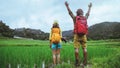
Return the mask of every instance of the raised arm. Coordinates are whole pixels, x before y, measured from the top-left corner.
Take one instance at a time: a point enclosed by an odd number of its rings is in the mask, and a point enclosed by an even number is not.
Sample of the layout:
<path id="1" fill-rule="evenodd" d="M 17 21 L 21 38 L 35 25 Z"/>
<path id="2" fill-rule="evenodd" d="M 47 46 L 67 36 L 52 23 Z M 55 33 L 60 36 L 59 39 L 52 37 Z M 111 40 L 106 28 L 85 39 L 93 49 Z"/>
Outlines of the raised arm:
<path id="1" fill-rule="evenodd" d="M 68 11 L 70 16 L 73 18 L 74 18 L 74 16 L 70 8 L 69 9 L 69 4 L 67 2 L 66 0 L 65 5 Z"/>
<path id="2" fill-rule="evenodd" d="M 88 6 L 88 10 L 85 16 L 86 16 L 87 20 L 88 18 L 91 10 L 92 4 L 91 2 Z"/>

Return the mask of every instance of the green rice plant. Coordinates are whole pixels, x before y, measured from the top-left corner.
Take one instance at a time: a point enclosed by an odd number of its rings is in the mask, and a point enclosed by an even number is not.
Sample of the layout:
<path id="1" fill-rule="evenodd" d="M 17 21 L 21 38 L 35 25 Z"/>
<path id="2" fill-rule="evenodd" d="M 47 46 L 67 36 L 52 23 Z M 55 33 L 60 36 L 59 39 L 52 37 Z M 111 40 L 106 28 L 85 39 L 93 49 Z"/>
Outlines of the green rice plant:
<path id="1" fill-rule="evenodd" d="M 49 43 L 48 41 L 32 40 L 13 39 L 0 39 L 0 68 L 4 68 L 7 66 L 5 65 L 11 64 L 11 68 L 16 68 L 18 64 L 20 64 L 22 68 L 33 68 L 35 64 L 39 67 L 42 67 L 42 62 L 44 61 L 46 66 L 47 66 L 53 63 L 52 58 L 52 49 L 50 49 L 48 45 L 49 45 Z M 88 41 L 87 45 L 88 59 L 89 63 L 91 63 L 93 67 L 93 68 L 98 67 L 98 63 L 99 64 L 102 66 L 106 65 L 101 63 L 103 63 L 108 61 L 112 61 L 113 60 L 108 60 L 107 58 L 112 56 L 114 54 L 119 52 L 120 48 L 120 44 L 117 43 L 120 43 L 120 42 L 112 42 L 101 40 L 99 41 Z M 69 68 L 74 65 L 75 58 L 74 54 L 74 50 L 73 43 L 62 43 L 61 54 L 61 62 L 65 62 L 65 64 L 61 65 L 61 64 L 58 66 L 56 67 L 58 68 L 62 66 L 69 67 Z M 80 48 L 79 53 L 80 59 L 83 60 L 83 55 L 82 48 Z M 118 61 L 119 59 L 118 57 L 117 59 L 116 62 L 119 63 Z M 70 61 L 70 64 L 67 64 L 68 60 Z M 106 63 L 107 67 L 110 67 L 107 65 Z M 112 63 L 107 63 L 110 64 Z"/>

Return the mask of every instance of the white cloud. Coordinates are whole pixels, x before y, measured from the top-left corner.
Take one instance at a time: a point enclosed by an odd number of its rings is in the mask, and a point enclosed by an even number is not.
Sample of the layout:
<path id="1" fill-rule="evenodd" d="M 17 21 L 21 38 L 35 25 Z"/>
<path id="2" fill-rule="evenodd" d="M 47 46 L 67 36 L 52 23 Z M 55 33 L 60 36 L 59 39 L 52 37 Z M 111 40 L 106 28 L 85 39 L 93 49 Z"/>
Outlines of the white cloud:
<path id="1" fill-rule="evenodd" d="M 49 31 L 52 26 L 54 20 L 58 20 L 59 23 L 62 30 L 69 30 L 73 29 L 73 22 L 67 11 L 67 10 L 64 4 L 64 0 L 59 1 L 57 0 L 49 0 L 51 1 L 45 0 L 23 0 L 15 1 L 17 0 L 12 0 L 8 2 L 5 1 L 7 0 L 3 0 L 0 4 L 1 4 L 0 9 L 0 16 L 2 16 L 1 19 L 5 19 L 5 23 L 6 23 L 12 28 L 19 28 L 24 27 L 29 28 L 40 29 L 46 32 L 50 32 Z M 120 10 L 118 6 L 120 6 L 119 4 L 119 0 L 111 0 L 109 1 L 92 1 L 93 3 L 92 12 L 91 10 L 90 16 L 88 20 L 88 25 L 91 26 L 91 25 L 105 21 L 119 21 L 120 16 L 119 14 Z M 70 3 L 70 7 L 73 12 L 75 12 L 77 8 L 81 7 L 81 9 L 82 7 L 85 13 L 88 8 L 87 6 L 89 2 L 88 0 L 84 1 L 72 0 L 68 1 Z M 9 8 L 6 7 L 10 6 L 9 7 Z M 79 4 L 80 1 L 80 6 Z M 4 9 L 3 7 L 4 5 Z"/>
<path id="2" fill-rule="evenodd" d="M 21 18 L 15 22 L 13 22 L 12 27 L 16 27 L 20 28 L 22 27 L 20 26 L 29 28 L 29 25 L 24 17 L 22 18 Z"/>
<path id="3" fill-rule="evenodd" d="M 119 7 L 116 6 L 120 6 L 116 3 L 117 4 L 112 4 L 111 2 L 109 3 L 105 3 L 101 5 L 95 6 L 92 7 L 92 9 L 90 17 L 88 20 L 89 27 L 90 26 L 94 24 L 99 23 L 106 21 L 119 21 L 118 17 L 119 18 L 120 18 L 119 14 L 120 10 Z"/>

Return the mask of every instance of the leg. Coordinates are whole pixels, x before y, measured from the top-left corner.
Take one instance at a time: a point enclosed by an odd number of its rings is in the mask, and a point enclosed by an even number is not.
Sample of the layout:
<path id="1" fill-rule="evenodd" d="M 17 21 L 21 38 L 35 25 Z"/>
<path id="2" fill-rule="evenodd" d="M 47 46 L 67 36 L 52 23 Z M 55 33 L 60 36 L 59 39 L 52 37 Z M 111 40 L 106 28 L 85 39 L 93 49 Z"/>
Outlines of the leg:
<path id="1" fill-rule="evenodd" d="M 83 53 L 84 57 L 83 64 L 86 65 L 87 65 L 87 49 L 85 48 L 83 48 Z"/>
<path id="2" fill-rule="evenodd" d="M 85 65 L 87 65 L 87 44 L 86 46 L 87 39 L 86 35 L 82 36 L 81 39 L 83 41 L 81 41 L 83 53 L 84 58 L 83 63 Z"/>
<path id="3" fill-rule="evenodd" d="M 60 49 L 58 47 L 56 56 L 57 58 L 57 64 L 61 63 L 60 62 Z"/>
<path id="4" fill-rule="evenodd" d="M 77 48 L 75 48 L 75 57 L 78 61 L 79 57 L 79 49 Z"/>
<path id="5" fill-rule="evenodd" d="M 75 48 L 75 62 L 76 60 L 75 64 L 78 65 L 79 61 L 79 48 Z"/>
<path id="6" fill-rule="evenodd" d="M 53 64 L 56 65 L 56 44 L 52 44 L 52 48 L 51 46 L 52 49 L 53 59 Z"/>
<path id="7" fill-rule="evenodd" d="M 56 65 L 56 50 L 54 49 L 52 50 L 53 58 L 53 64 Z"/>
<path id="8" fill-rule="evenodd" d="M 80 43 L 78 39 L 79 38 L 77 34 L 75 34 L 74 37 L 74 42 L 75 54 L 75 65 L 78 66 L 79 66 L 79 51 Z"/>

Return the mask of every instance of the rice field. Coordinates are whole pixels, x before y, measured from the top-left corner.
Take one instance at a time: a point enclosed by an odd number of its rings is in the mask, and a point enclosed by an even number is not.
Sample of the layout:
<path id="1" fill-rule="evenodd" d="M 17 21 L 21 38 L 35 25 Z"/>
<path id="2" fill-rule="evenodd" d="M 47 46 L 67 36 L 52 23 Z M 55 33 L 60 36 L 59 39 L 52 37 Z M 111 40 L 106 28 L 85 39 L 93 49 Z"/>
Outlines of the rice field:
<path id="1" fill-rule="evenodd" d="M 37 67 L 38 68 L 42 68 L 42 64 L 44 61 L 46 68 L 52 64 L 52 52 L 49 46 L 49 41 L 34 40 L 18 39 L 0 39 L 0 68 L 7 68 L 5 67 L 9 64 L 11 64 L 11 68 L 17 68 L 17 67 L 19 64 L 21 68 L 34 68 L 35 64 Z M 99 64 L 105 61 L 105 60 L 107 61 L 109 57 L 110 57 L 117 54 L 120 50 L 120 41 L 112 40 L 101 40 L 97 41 L 89 41 L 87 42 L 88 58 L 88 63 L 92 65 L 93 67 L 90 68 L 96 68 L 97 64 Z M 74 56 L 74 52 L 73 43 L 60 43 L 62 44 L 61 53 L 61 63 L 68 63 L 69 60 L 71 66 L 72 64 L 73 66 L 75 58 Z M 82 61 L 83 57 L 82 50 L 80 47 L 80 58 Z M 68 64 L 68 67 L 67 64 L 65 68 L 70 68 Z M 59 66 L 57 67 L 55 68 L 64 68 Z M 120 61 L 118 60 L 117 60 L 115 61 Z M 100 67 L 102 68 L 101 65 Z M 73 68 L 72 66 L 71 68 Z"/>

